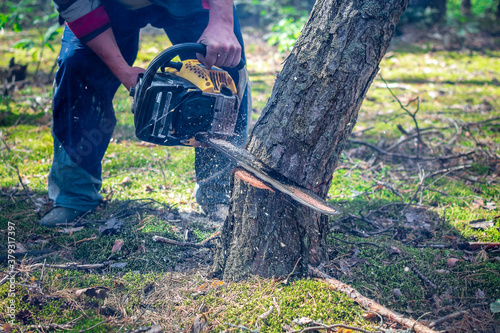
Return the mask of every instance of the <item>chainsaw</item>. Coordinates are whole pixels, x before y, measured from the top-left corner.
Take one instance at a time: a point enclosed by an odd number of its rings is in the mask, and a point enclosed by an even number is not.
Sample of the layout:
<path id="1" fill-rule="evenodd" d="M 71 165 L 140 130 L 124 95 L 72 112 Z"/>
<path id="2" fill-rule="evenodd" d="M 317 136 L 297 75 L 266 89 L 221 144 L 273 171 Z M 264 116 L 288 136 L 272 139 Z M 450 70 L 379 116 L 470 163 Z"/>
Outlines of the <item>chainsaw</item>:
<path id="1" fill-rule="evenodd" d="M 294 200 L 325 214 L 330 215 L 338 214 L 339 210 L 312 192 L 296 184 L 263 163 L 243 148 L 236 147 L 227 140 L 235 136 L 234 131 L 239 108 L 248 79 L 245 62 L 242 60 L 238 65 L 239 81 L 237 86 L 226 71 L 218 67 L 206 68 L 196 60 L 172 61 L 178 55 L 198 53 L 206 55 L 206 46 L 198 43 L 186 43 L 172 46 L 159 54 L 153 59 L 144 73 L 139 76 L 136 86 L 131 88 L 130 94 L 133 98 L 132 107 L 137 138 L 143 141 L 166 146 L 199 146 L 215 149 L 237 164 L 239 168 L 239 177 L 259 187 L 277 190 L 288 195 Z M 248 181 L 257 178 L 256 182 Z"/>

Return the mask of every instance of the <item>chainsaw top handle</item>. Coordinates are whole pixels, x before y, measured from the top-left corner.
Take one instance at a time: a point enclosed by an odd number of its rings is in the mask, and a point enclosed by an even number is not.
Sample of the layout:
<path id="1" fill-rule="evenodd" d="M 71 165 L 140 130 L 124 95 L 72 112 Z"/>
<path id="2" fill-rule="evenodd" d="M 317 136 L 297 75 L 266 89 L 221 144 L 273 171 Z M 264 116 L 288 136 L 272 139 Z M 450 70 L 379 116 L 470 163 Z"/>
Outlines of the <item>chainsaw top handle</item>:
<path id="1" fill-rule="evenodd" d="M 206 54 L 206 45 L 199 43 L 184 43 L 172 46 L 158 54 L 151 62 L 145 72 L 143 76 L 144 87 L 146 88 L 150 86 L 156 73 L 160 67 L 164 67 L 169 65 L 170 61 L 175 57 L 185 52 L 192 52 L 202 54 L 204 57 Z M 240 71 L 246 65 L 244 60 L 241 59 L 239 64 L 235 67 Z"/>

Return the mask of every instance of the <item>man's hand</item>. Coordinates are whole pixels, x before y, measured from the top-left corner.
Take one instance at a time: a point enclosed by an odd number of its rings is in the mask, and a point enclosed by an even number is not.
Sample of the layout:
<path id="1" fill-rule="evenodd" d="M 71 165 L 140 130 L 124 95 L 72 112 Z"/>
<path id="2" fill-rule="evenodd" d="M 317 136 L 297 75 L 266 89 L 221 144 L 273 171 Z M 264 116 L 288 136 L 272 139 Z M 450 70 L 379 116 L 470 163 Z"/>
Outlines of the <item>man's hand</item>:
<path id="1" fill-rule="evenodd" d="M 145 72 L 146 71 L 142 68 L 138 67 L 130 67 L 125 70 L 123 70 L 115 74 L 125 87 L 130 91 L 130 88 L 136 85 L 137 81 L 138 75 Z"/>
<path id="2" fill-rule="evenodd" d="M 136 86 L 138 75 L 146 70 L 128 65 L 121 53 L 115 39 L 112 29 L 108 29 L 86 43 L 100 58 L 108 67 L 112 72 L 129 91 L 131 87 Z"/>
<path id="3" fill-rule="evenodd" d="M 209 69 L 213 66 L 223 67 L 233 67 L 237 66 L 241 58 L 241 46 L 233 32 L 233 7 L 232 0 L 209 0 L 210 7 L 209 18 L 209 22 L 207 27 L 198 41 L 207 47 L 206 57 L 199 54 L 197 56 L 198 60 Z"/>

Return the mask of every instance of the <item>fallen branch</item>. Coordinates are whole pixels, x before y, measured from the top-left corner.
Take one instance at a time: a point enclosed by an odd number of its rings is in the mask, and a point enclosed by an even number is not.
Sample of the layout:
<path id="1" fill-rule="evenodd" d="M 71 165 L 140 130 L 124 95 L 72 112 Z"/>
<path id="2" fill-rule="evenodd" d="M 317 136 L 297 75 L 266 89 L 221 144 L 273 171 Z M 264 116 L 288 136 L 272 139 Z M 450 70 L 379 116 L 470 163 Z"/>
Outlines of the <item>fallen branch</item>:
<path id="1" fill-rule="evenodd" d="M 36 212 L 38 215 L 39 218 L 40 216 L 40 210 L 37 205 L 33 199 L 30 194 L 30 192 L 26 185 L 23 182 L 21 177 L 20 172 L 17 166 L 15 166 L 13 167 L 17 174 L 19 182 L 23 188 L 27 196 L 31 201 L 35 207 L 36 208 Z"/>
<path id="2" fill-rule="evenodd" d="M 80 333 L 87 332 L 92 330 L 98 326 L 102 325 L 102 324 L 107 323 L 112 320 L 110 319 L 106 320 L 104 320 L 98 323 L 87 329 L 81 330 L 77 333 Z"/>
<path id="3" fill-rule="evenodd" d="M 438 289 L 436 285 L 428 278 L 424 275 L 414 266 L 413 265 L 412 269 L 419 278 L 434 289 Z"/>
<path id="4" fill-rule="evenodd" d="M 336 328 L 343 328 L 347 330 L 358 331 L 358 332 L 367 333 L 376 333 L 381 331 L 370 331 L 359 328 L 341 324 L 335 324 L 333 325 L 312 326 L 297 330 L 287 332 L 289 333 L 299 333 L 311 331 L 315 331 L 323 329 L 325 329 L 329 331 Z"/>
<path id="5" fill-rule="evenodd" d="M 428 325 L 432 328 L 443 323 L 449 320 L 454 319 L 463 315 L 464 315 L 470 311 L 468 310 L 461 310 L 463 311 L 458 311 L 447 315 L 438 319 L 435 320 Z"/>
<path id="6" fill-rule="evenodd" d="M 458 243 L 458 248 L 462 250 L 467 249 L 472 250 L 489 249 L 493 249 L 500 248 L 500 242 L 467 242 L 459 244 Z"/>
<path id="7" fill-rule="evenodd" d="M 332 237 L 334 239 L 347 244 L 356 245 L 369 245 L 374 246 L 380 248 L 381 246 L 377 245 L 379 244 L 368 242 L 352 242 L 341 239 L 336 237 L 332 235 L 329 236 Z"/>
<path id="8" fill-rule="evenodd" d="M 18 271 L 13 272 L 15 273 L 6 273 L 6 274 L 0 281 L 0 286 L 1 286 L 11 279 L 12 278 L 16 276 L 18 272 Z"/>
<path id="9" fill-rule="evenodd" d="M 462 154 L 456 155 L 449 155 L 438 157 L 423 157 L 412 155 L 408 155 L 393 153 L 389 152 L 378 147 L 377 146 L 364 141 L 358 140 L 354 140 L 350 139 L 347 141 L 354 144 L 358 144 L 366 146 L 376 151 L 377 153 L 391 157 L 396 158 L 425 161 L 434 161 L 441 160 L 439 161 L 455 159 L 463 157 L 468 157 L 476 152 L 473 150 Z"/>
<path id="10" fill-rule="evenodd" d="M 108 265 L 103 263 L 99 264 L 82 264 L 80 265 L 72 263 L 66 264 L 49 264 L 37 263 L 39 264 L 35 264 L 28 266 L 29 270 L 30 270 L 42 267 L 60 269 L 70 269 L 87 270 L 94 269 L 103 268 L 107 266 Z"/>
<path id="11" fill-rule="evenodd" d="M 248 327 L 241 325 L 236 325 L 229 323 L 224 323 L 224 325 L 229 326 L 233 328 L 237 328 L 243 331 L 253 333 L 260 333 L 260 330 L 253 330 L 248 328 Z"/>
<path id="12" fill-rule="evenodd" d="M 16 258 L 18 258 L 28 256 L 37 256 L 44 255 L 49 253 L 56 252 L 53 250 L 40 250 L 36 251 L 32 251 L 24 252 L 14 253 L 7 255 L 0 255 L 0 262 L 7 261 L 8 258 L 13 256 Z"/>
<path id="13" fill-rule="evenodd" d="M 330 277 L 330 276 L 316 268 L 309 266 L 309 274 L 321 278 L 336 290 L 342 292 L 362 306 L 384 317 L 386 317 L 395 322 L 413 330 L 418 333 L 437 333 L 436 331 L 415 320 L 403 317 L 402 315 L 398 314 L 374 301 L 362 295 L 355 289 L 350 286 Z"/>
<path id="14" fill-rule="evenodd" d="M 258 316 L 258 319 L 263 320 L 261 321 L 265 321 L 274 311 L 274 306 L 270 306 L 269 310 L 265 312 Z"/>
<path id="15" fill-rule="evenodd" d="M 208 242 L 203 243 L 181 242 L 159 236 L 153 236 L 153 241 L 161 243 L 164 243 L 177 246 L 185 247 L 204 248 L 208 247 L 212 247 L 212 245 Z"/>

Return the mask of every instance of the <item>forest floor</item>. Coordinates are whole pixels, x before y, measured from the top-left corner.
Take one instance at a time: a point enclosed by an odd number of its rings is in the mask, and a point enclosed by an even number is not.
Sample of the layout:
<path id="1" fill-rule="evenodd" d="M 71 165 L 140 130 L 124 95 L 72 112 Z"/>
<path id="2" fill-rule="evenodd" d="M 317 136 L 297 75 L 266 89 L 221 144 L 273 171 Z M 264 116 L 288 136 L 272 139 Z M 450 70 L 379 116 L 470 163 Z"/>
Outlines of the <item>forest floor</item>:
<path id="1" fill-rule="evenodd" d="M 195 182 L 193 151 L 189 148 L 156 146 L 135 140 L 129 95 L 122 86 L 114 100 L 118 124 L 103 162 L 103 203 L 75 225 L 54 229 L 37 226 L 40 217 L 52 207 L 47 195 L 47 179 L 52 157 L 50 122 L 52 89 L 50 77 L 58 49 L 45 49 L 42 56 L 10 47 L 19 40 L 38 36 L 5 32 L 0 37 L 1 50 L 0 67 L 7 68 L 9 59 L 14 56 L 19 64 L 29 63 L 27 80 L 9 87 L 3 84 L 0 108 L 0 266 L 0 322 L 5 323 L 0 332 L 45 332 L 56 329 L 71 332 L 158 332 L 160 326 L 164 332 L 309 332 L 309 325 L 349 325 L 352 329 L 336 327 L 329 331 L 359 331 L 410 332 L 386 318 L 378 317 L 320 279 L 290 277 L 286 279 L 265 279 L 257 277 L 238 283 L 207 278 L 214 248 L 195 248 L 154 242 L 153 235 L 180 241 L 203 242 L 221 227 L 205 219 L 192 196 Z M 350 213 L 330 220 L 329 246 L 330 260 L 322 266 L 323 271 L 357 289 L 361 294 L 409 318 L 417 319 L 435 329 L 450 332 L 500 332 L 500 248 L 489 243 L 500 243 L 500 51 L 490 46 L 499 44 L 497 40 L 474 47 L 451 50 L 436 33 L 428 33 L 427 37 L 409 41 L 405 35 L 396 39 L 381 64 L 380 74 L 372 85 L 360 111 L 359 119 L 333 178 L 328 200 Z M 268 100 L 284 57 L 261 39 L 258 32 L 248 30 L 245 36 L 252 91 L 254 123 Z M 142 35 L 138 65 L 143 66 L 169 44 L 166 38 L 156 34 Z M 11 263 L 15 263 L 15 280 L 7 280 Z M 16 250 L 14 262 L 8 260 L 8 249 Z"/>

